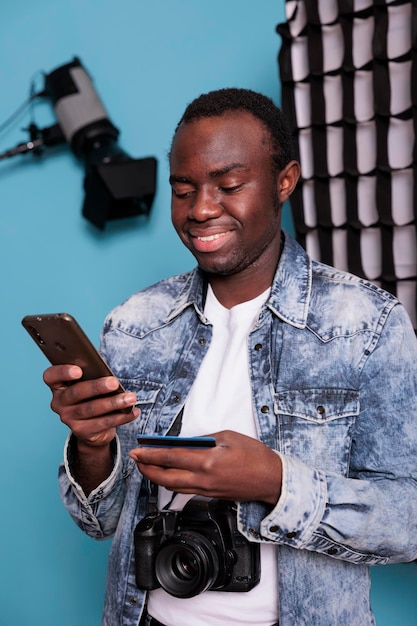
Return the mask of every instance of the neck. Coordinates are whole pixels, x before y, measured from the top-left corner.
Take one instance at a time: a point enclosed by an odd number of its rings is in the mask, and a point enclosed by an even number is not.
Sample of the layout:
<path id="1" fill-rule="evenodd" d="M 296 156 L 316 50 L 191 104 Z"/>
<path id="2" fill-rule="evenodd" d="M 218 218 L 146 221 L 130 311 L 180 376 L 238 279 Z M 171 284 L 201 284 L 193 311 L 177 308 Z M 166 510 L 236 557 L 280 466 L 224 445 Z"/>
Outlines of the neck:
<path id="1" fill-rule="evenodd" d="M 252 264 L 241 270 L 231 274 L 227 275 L 206 272 L 207 279 L 210 284 L 217 299 L 224 307 L 229 309 L 236 305 L 253 299 L 262 293 L 271 286 L 280 258 L 283 242 L 281 233 L 275 240 L 273 245 L 269 246 Z"/>
<path id="2" fill-rule="evenodd" d="M 256 267 L 251 268 L 250 276 L 243 272 L 229 276 L 207 275 L 208 280 L 218 301 L 226 308 L 230 309 L 234 306 L 253 299 L 262 293 L 271 286 L 275 271 L 266 274 L 264 268 Z"/>

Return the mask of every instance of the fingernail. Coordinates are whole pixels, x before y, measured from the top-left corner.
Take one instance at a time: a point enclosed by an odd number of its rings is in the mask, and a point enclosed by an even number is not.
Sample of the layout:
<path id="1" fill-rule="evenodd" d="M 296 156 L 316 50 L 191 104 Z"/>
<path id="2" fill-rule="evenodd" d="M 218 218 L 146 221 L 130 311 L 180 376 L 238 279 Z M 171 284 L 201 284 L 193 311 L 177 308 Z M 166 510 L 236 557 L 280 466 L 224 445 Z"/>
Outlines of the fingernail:
<path id="1" fill-rule="evenodd" d="M 132 406 L 135 405 L 135 404 L 137 400 L 136 394 L 132 393 L 128 393 L 124 395 L 124 400 L 126 404 L 131 404 Z"/>
<path id="2" fill-rule="evenodd" d="M 118 380 L 114 378 L 107 378 L 105 382 L 106 388 L 110 391 L 116 390 L 118 388 L 119 384 Z"/>

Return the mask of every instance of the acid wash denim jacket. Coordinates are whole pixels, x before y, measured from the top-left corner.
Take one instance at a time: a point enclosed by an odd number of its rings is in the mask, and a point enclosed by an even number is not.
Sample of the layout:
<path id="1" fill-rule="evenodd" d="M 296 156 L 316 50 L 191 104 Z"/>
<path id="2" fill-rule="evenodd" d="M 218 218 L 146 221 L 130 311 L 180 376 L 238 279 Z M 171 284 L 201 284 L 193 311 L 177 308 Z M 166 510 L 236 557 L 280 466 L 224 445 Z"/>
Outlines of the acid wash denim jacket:
<path id="1" fill-rule="evenodd" d="M 278 546 L 280 626 L 369 626 L 375 624 L 370 604 L 369 566 L 413 560 L 417 555 L 417 342 L 409 319 L 398 299 L 364 280 L 310 260 L 302 248 L 287 235 L 269 297 L 248 340 L 254 414 L 260 440 L 281 455 L 283 470 L 282 493 L 274 509 L 259 502 L 241 503 L 238 508 L 239 529 L 250 541 L 273 542 Z M 136 587 L 133 542 L 134 527 L 146 512 L 148 490 L 128 452 L 135 447 L 137 432 L 166 434 L 184 404 L 210 342 L 212 327 L 203 314 L 204 278 L 198 269 L 163 281 L 132 296 L 108 315 L 102 332 L 101 352 L 127 390 L 136 392 L 142 413 L 135 422 L 118 428 L 113 473 L 87 497 L 71 475 L 71 438 L 67 440 L 65 462 L 60 469 L 60 489 L 66 508 L 82 530 L 95 539 L 112 538 L 103 621 L 104 626 L 137 626 L 142 612 L 145 594 Z"/>

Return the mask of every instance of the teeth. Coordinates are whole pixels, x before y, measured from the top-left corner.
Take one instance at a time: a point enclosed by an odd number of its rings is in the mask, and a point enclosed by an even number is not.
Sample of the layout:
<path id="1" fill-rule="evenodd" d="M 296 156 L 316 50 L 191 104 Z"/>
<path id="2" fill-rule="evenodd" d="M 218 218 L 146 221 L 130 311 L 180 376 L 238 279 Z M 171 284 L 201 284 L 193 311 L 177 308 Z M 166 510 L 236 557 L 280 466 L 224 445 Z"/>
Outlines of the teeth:
<path id="1" fill-rule="evenodd" d="M 212 235 L 208 236 L 202 237 L 197 237 L 200 241 L 207 242 L 215 240 L 225 236 L 225 233 L 221 233 Z"/>

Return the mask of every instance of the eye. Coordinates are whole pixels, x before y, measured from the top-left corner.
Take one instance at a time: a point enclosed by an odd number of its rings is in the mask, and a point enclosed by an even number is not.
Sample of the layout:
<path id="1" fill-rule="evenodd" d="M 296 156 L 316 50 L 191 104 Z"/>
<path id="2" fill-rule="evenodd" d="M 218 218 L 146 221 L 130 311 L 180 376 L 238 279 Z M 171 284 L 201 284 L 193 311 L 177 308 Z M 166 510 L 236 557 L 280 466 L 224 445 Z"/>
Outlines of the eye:
<path id="1" fill-rule="evenodd" d="M 189 197 L 193 194 L 195 190 L 193 188 L 187 187 L 176 187 L 172 186 L 172 192 L 175 197 L 180 199 L 184 199 Z"/>
<path id="2" fill-rule="evenodd" d="M 239 185 L 228 186 L 224 186 L 220 188 L 222 192 L 226 193 L 227 194 L 232 194 L 238 191 L 242 188 L 243 185 L 241 184 L 237 184 Z"/>

